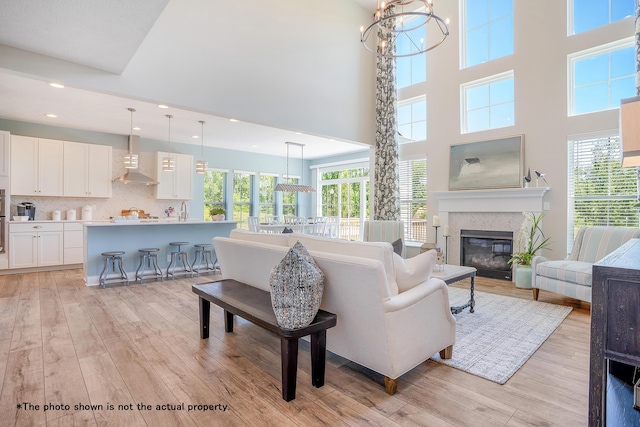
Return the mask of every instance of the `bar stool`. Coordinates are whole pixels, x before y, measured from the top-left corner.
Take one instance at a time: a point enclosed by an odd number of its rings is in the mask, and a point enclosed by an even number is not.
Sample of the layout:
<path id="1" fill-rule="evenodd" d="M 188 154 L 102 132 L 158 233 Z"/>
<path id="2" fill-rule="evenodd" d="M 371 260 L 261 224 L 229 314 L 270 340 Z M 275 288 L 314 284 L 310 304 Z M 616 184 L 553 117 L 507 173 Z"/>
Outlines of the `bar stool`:
<path id="1" fill-rule="evenodd" d="M 158 248 L 144 248 L 137 251 L 140 253 L 140 260 L 139 265 L 136 271 L 135 280 L 141 282 L 145 276 L 147 267 L 154 270 L 146 274 L 149 276 L 153 276 L 157 279 L 160 278 L 162 282 L 164 278 L 162 272 L 157 263 L 157 254 L 160 249 Z M 141 273 L 138 272 L 142 269 Z"/>
<path id="2" fill-rule="evenodd" d="M 204 270 L 209 271 L 213 271 L 220 270 L 216 267 L 212 257 L 212 252 L 213 244 L 195 244 L 195 257 L 191 266 L 191 271 L 193 276 L 194 271 L 199 277 L 202 262 L 205 262 Z"/>
<path id="3" fill-rule="evenodd" d="M 123 271 L 122 256 L 126 253 L 123 251 L 110 251 L 101 253 L 104 258 L 104 266 L 99 277 L 99 283 L 104 289 L 108 280 L 114 283 L 124 283 L 129 286 L 128 276 L 124 270 Z M 119 271 L 119 276 L 115 277 L 109 278 L 109 273 L 107 272 L 109 264 L 111 265 L 112 272 L 116 274 L 116 263 Z"/>
<path id="4" fill-rule="evenodd" d="M 175 278 L 175 270 L 177 262 L 181 262 L 184 270 L 182 273 L 192 273 L 188 261 L 188 256 L 187 252 L 181 250 L 181 247 L 190 244 L 187 242 L 172 242 L 168 244 L 171 246 L 177 247 L 177 251 L 172 251 L 170 254 L 170 262 L 167 268 L 166 278 L 170 277 Z"/>

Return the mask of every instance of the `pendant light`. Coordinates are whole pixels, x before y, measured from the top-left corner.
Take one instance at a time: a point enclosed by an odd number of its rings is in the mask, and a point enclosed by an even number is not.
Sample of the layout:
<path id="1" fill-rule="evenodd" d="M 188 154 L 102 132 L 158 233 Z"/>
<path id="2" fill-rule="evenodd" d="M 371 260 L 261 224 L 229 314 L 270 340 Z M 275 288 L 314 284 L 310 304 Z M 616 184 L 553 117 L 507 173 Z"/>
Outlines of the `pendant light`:
<path id="1" fill-rule="evenodd" d="M 299 192 L 306 193 L 317 192 L 313 187 L 306 185 L 300 184 L 278 183 L 273 191 L 290 192 Z M 287 146 L 287 156 L 286 160 L 287 178 L 289 178 L 289 146 L 292 145 L 297 146 L 301 148 L 301 183 L 304 172 L 304 144 L 292 142 L 284 142 Z"/>
<path id="2" fill-rule="evenodd" d="M 208 164 L 209 163 L 205 160 L 197 160 L 196 163 L 196 173 L 201 174 L 205 174 Z M 201 159 L 204 159 L 203 151 L 204 139 L 204 135 L 203 130 L 205 122 L 206 121 L 198 121 L 201 125 Z"/>
<path id="3" fill-rule="evenodd" d="M 138 154 L 132 152 L 131 143 L 129 145 L 128 153 L 124 155 L 124 167 L 127 169 L 138 169 Z M 130 136 L 134 135 L 133 134 L 133 114 L 136 110 L 133 108 L 127 108 L 131 114 L 131 121 Z"/>
<path id="4" fill-rule="evenodd" d="M 169 120 L 168 146 L 168 156 L 163 157 L 162 167 L 164 172 L 173 172 L 175 169 L 175 160 L 172 155 L 171 150 L 171 121 L 172 115 L 165 115 Z"/>

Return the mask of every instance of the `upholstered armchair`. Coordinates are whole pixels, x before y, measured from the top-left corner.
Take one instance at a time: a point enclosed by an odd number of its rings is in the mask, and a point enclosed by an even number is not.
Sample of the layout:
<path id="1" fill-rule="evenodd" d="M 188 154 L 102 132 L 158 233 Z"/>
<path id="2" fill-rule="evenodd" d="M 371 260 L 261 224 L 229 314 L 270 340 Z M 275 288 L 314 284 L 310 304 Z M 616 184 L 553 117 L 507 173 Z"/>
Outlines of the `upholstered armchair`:
<path id="1" fill-rule="evenodd" d="M 581 228 L 577 234 L 571 254 L 566 260 L 553 261 L 541 256 L 534 257 L 532 261 L 532 275 L 533 297 L 537 300 L 541 289 L 585 301 L 590 303 L 592 294 L 591 286 L 592 280 L 592 265 L 597 262 L 631 239 L 640 237 L 640 228 L 609 227 L 595 226 Z"/>
<path id="2" fill-rule="evenodd" d="M 364 225 L 363 238 L 364 242 L 387 242 L 392 243 L 402 238 L 402 251 L 399 255 L 404 256 L 405 251 L 404 240 L 404 221 L 378 220 L 366 220 Z"/>

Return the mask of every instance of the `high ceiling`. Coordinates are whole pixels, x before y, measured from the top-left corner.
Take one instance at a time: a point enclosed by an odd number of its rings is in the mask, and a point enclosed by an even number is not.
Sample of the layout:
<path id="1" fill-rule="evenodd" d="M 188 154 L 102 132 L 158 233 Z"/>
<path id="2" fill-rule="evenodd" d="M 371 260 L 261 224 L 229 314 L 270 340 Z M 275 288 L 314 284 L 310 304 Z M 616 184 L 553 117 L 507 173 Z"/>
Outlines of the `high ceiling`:
<path id="1" fill-rule="evenodd" d="M 314 158 L 362 150 L 367 147 L 348 138 L 333 137 L 298 128 L 286 128 L 280 124 L 253 123 L 243 120 L 237 122 L 228 120 L 235 118 L 232 114 L 216 114 L 188 105 L 177 105 L 161 99 L 117 95 L 63 82 L 66 87 L 59 90 L 48 85 L 54 79 L 46 77 L 47 72 L 37 75 L 0 67 L 0 118 L 72 128 L 126 135 L 130 133 L 130 114 L 127 108 L 135 108 L 132 125 L 142 130 L 132 132 L 144 138 L 165 141 L 168 136 L 168 121 L 163 115 L 172 114 L 171 135 L 172 142 L 200 144 L 200 140 L 192 137 L 201 134 L 200 120 L 205 120 L 204 139 L 206 145 L 267 154 L 286 155 L 285 141 L 293 141 L 305 144 L 305 157 Z M 0 44 L 19 58 L 24 51 L 118 75 L 123 74 L 138 52 L 159 18 L 167 11 L 170 0 L 137 0 L 133 2 L 116 1 L 34 0 L 27 2 L 0 0 Z M 375 0 L 352 0 L 370 10 L 375 7 Z M 167 110 L 158 108 L 159 103 L 166 103 L 171 107 Z M 45 114 L 55 114 L 58 118 L 48 118 Z"/>

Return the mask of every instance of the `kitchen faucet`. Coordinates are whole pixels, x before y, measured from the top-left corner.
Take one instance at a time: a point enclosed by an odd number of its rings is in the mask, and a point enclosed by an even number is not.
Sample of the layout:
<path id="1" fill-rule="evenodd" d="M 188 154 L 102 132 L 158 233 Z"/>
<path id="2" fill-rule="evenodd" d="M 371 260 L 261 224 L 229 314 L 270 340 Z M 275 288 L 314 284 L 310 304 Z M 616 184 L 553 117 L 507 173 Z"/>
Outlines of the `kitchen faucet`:
<path id="1" fill-rule="evenodd" d="M 188 216 L 187 202 L 186 201 L 182 201 L 179 219 L 186 222 L 188 218 L 189 214 Z"/>

